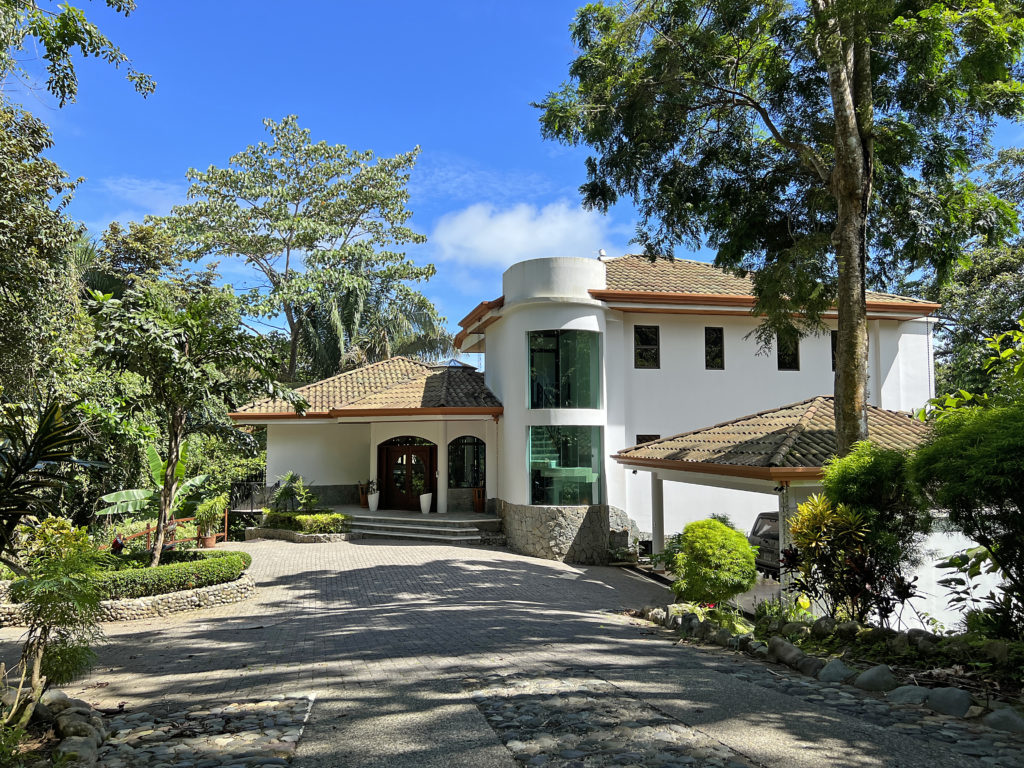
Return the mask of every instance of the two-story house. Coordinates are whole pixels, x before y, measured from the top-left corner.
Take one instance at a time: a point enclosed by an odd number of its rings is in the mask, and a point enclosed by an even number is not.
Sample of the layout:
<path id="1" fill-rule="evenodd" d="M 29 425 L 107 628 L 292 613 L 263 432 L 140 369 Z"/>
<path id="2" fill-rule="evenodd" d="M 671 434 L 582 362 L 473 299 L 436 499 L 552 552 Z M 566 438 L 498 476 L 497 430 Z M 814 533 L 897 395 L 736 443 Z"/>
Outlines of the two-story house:
<path id="1" fill-rule="evenodd" d="M 354 503 L 355 484 L 372 477 L 380 482 L 383 508 L 415 508 L 412 488 L 425 478 L 438 513 L 469 508 L 472 488 L 483 488 L 492 508 L 502 515 L 512 543 L 532 555 L 600 561 L 583 530 L 622 526 L 627 514 L 641 530 L 652 531 L 651 479 L 616 455 L 632 446 L 833 392 L 834 313 L 825 317 L 833 332 L 776 342 L 768 349 L 758 348 L 751 283 L 703 262 L 628 257 L 595 259 L 560 257 L 517 262 L 504 273 L 501 297 L 482 302 L 463 319 L 456 340 L 461 352 L 484 354 L 484 373 L 460 365 L 430 366 L 403 358 L 376 364 L 302 388 L 312 408 L 301 418 L 273 400 L 253 404 L 232 415 L 238 422 L 268 425 L 268 479 L 295 470 L 320 487 L 327 503 Z M 898 412 L 919 408 L 933 395 L 931 314 L 937 305 L 906 297 L 869 292 L 869 403 Z M 737 485 L 668 483 L 660 501 L 667 532 L 715 512 L 728 514 L 743 529 L 766 507 L 766 499 Z"/>

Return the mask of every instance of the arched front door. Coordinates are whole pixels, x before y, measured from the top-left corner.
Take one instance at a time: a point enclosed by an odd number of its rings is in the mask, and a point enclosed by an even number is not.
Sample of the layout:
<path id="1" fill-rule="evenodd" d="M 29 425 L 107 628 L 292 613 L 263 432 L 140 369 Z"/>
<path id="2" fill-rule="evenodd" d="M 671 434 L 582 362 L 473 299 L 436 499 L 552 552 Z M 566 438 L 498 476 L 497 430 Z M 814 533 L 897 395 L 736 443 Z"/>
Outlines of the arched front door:
<path id="1" fill-rule="evenodd" d="M 382 504 L 385 508 L 416 510 L 420 510 L 419 493 L 435 493 L 435 499 L 432 504 L 436 501 L 435 477 L 436 471 L 436 446 L 422 441 L 417 444 L 395 445 L 396 439 L 380 446 L 379 464 L 381 468 Z"/>

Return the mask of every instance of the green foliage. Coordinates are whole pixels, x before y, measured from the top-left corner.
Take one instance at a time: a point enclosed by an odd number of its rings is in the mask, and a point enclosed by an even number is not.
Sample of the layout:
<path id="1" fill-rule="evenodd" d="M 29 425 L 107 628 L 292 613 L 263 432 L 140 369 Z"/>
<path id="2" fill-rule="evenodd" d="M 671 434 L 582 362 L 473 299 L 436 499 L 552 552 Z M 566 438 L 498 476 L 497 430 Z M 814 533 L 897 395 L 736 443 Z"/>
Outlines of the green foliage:
<path id="1" fill-rule="evenodd" d="M 730 528 L 738 530 L 728 514 L 722 513 L 712 513 L 709 517 L 709 519 L 717 521 Z"/>
<path id="2" fill-rule="evenodd" d="M 266 510 L 260 525 L 267 528 L 290 530 L 308 534 L 319 533 L 345 533 L 349 528 L 348 517 L 340 513 L 326 513 L 304 514 L 292 512 L 278 512 Z"/>
<path id="3" fill-rule="evenodd" d="M 952 412 L 936 422 L 931 439 L 918 450 L 911 469 L 913 476 L 935 508 L 946 512 L 952 526 L 986 549 L 1004 581 L 1003 588 L 1008 600 L 1008 614 L 1017 624 L 1013 631 L 1019 636 L 1024 630 L 1024 516 L 1024 503 L 1019 490 L 1024 487 L 1024 470 L 1020 458 L 1024 453 L 1024 403 L 986 408 L 967 408 Z"/>
<path id="4" fill-rule="evenodd" d="M 718 604 L 729 600 L 751 588 L 756 583 L 755 552 L 743 534 L 714 520 L 704 520 L 688 524 L 680 536 L 680 548 L 670 567 L 675 577 L 672 588 L 678 599 L 690 602 Z"/>
<path id="5" fill-rule="evenodd" d="M 162 460 L 155 446 L 147 445 L 150 487 L 124 490 L 104 495 L 100 500 L 110 505 L 96 513 L 101 516 L 141 513 L 148 518 L 154 518 L 158 515 L 162 489 L 168 472 L 168 463 Z M 188 448 L 188 443 L 182 445 L 179 459 L 174 468 L 175 488 L 169 507 L 171 517 L 190 517 L 198 504 L 198 497 L 206 480 L 205 474 L 186 479 L 185 471 Z"/>
<path id="6" fill-rule="evenodd" d="M 899 540 L 892 532 L 902 525 L 874 509 L 832 502 L 824 495 L 816 494 L 800 506 L 789 522 L 792 546 L 783 552 L 783 569 L 794 574 L 791 590 L 804 594 L 823 607 L 830 617 L 851 618 L 863 622 L 872 614 L 885 624 L 897 607 L 915 594 L 914 585 L 904 574 L 904 569 L 917 559 L 917 534 L 912 527 L 906 528 L 912 538 L 908 541 Z M 869 459 L 870 448 L 860 444 L 850 463 L 831 470 L 845 480 L 861 471 L 869 477 L 873 470 L 870 465 L 859 467 L 858 463 Z"/>
<path id="7" fill-rule="evenodd" d="M 188 552 L 184 553 L 164 553 L 165 563 L 155 567 L 145 568 L 132 568 L 100 574 L 96 579 L 97 586 L 108 599 L 123 599 L 143 597 L 225 583 L 238 579 L 251 563 L 251 556 L 241 552 L 210 552 L 204 555 Z M 188 555 L 190 559 L 181 559 L 182 555 Z"/>
<path id="8" fill-rule="evenodd" d="M 176 207 L 168 222 L 194 258 L 209 256 L 238 260 L 257 272 L 269 289 L 253 289 L 247 296 L 247 313 L 264 316 L 284 316 L 287 326 L 285 378 L 294 382 L 299 372 L 299 351 L 306 350 L 308 374 L 317 379 L 336 373 L 361 359 L 381 359 L 420 346 L 426 354 L 444 354 L 451 349 L 450 339 L 431 302 L 409 285 L 433 277 L 434 266 L 414 266 L 398 248 L 426 241 L 409 226 L 407 183 L 419 149 L 387 159 L 313 139 L 292 114 L 279 122 L 268 119 L 263 123 L 273 140 L 252 145 L 230 158 L 229 167 L 189 171 L 191 204 Z"/>
<path id="9" fill-rule="evenodd" d="M 942 304 L 941 320 L 936 329 L 936 391 L 954 393 L 960 391 L 1020 398 L 1020 388 L 991 369 L 990 362 L 993 352 L 988 342 L 1003 333 L 1018 328 L 1018 319 L 1024 316 L 1024 242 L 1009 246 L 980 249 L 971 255 L 970 261 L 957 266 L 950 280 L 941 286 L 936 300 Z"/>
<path id="10" fill-rule="evenodd" d="M 9 70 L 16 69 L 17 52 L 21 50 L 27 38 L 42 46 L 48 76 L 46 89 L 58 99 L 61 107 L 77 99 L 78 81 L 74 63 L 74 52 L 77 48 L 83 57 L 95 57 L 117 68 L 126 65 L 127 72 L 126 79 L 133 84 L 136 91 L 145 97 L 155 90 L 155 83 L 150 76 L 135 69 L 126 55 L 89 20 L 80 8 L 68 4 L 55 5 L 46 1 L 0 0 L 0 16 L 11 25 L 7 42 L 14 50 L 5 52 L 1 75 L 6 75 Z M 135 0 L 104 0 L 105 4 L 114 11 L 127 17 L 135 10 Z"/>
<path id="11" fill-rule="evenodd" d="M 21 656 L 22 684 L 28 679 L 31 695 L 23 698 L 5 715 L 4 722 L 25 726 L 39 697 L 47 684 L 65 685 L 90 667 L 95 656 L 91 647 L 103 638 L 98 623 L 102 592 L 98 584 L 101 567 L 107 557 L 97 552 L 84 529 L 74 529 L 67 520 L 50 518 L 26 533 L 31 539 L 26 549 L 27 575 L 13 582 L 10 588 L 10 600 L 20 604 L 28 628 Z"/>
<path id="12" fill-rule="evenodd" d="M 74 458 L 74 452 L 82 441 L 82 434 L 67 420 L 65 407 L 55 400 L 51 400 L 35 413 L 25 406 L 5 404 L 0 406 L 0 556 L 4 555 L 10 546 L 17 525 L 26 516 L 45 517 L 52 512 L 55 493 L 67 486 L 67 478 L 63 470 L 66 466 L 82 462 Z"/>
<path id="13" fill-rule="evenodd" d="M 306 487 L 304 479 L 297 473 L 290 471 L 278 479 L 279 485 L 272 495 L 270 502 L 270 511 L 283 514 L 316 511 L 320 499 Z"/>
<path id="14" fill-rule="evenodd" d="M 28 768 L 28 766 L 36 764 L 37 755 L 33 753 L 26 753 L 21 750 L 20 745 L 26 735 L 25 729 L 14 726 L 8 726 L 0 721 L 0 765 L 10 768 Z"/>
<path id="15" fill-rule="evenodd" d="M 190 431 L 199 431 L 208 426 L 211 403 L 230 409 L 261 396 L 272 396 L 287 402 L 301 412 L 306 404 L 300 396 L 276 382 L 276 364 L 265 341 L 247 332 L 242 326 L 241 307 L 230 287 L 216 288 L 205 279 L 191 282 L 142 282 L 128 290 L 121 300 L 94 293 L 92 305 L 97 328 L 93 355 L 117 369 L 137 374 L 146 384 L 145 394 L 139 398 L 141 406 L 151 408 L 164 424 L 167 443 L 166 470 L 162 478 L 156 533 L 153 544 L 153 566 L 159 562 L 164 530 L 172 512 L 171 503 L 176 497 L 182 446 Z"/>
<path id="16" fill-rule="evenodd" d="M 695 614 L 701 621 L 712 621 L 720 627 L 727 629 L 734 634 L 745 634 L 754 630 L 754 626 L 739 613 L 728 606 L 719 605 L 711 608 L 699 603 L 685 603 L 677 603 L 677 608 L 683 613 Z"/>
<path id="17" fill-rule="evenodd" d="M 194 516 L 196 525 L 201 535 L 211 535 L 221 529 L 229 502 L 229 497 L 227 493 L 221 493 L 202 502 L 197 506 Z"/>
<path id="18" fill-rule="evenodd" d="M 1016 119 L 1024 112 L 1024 91 L 1018 70 L 1024 43 L 1024 19 L 1018 4 L 985 0 L 912 4 L 882 2 L 753 3 L 740 0 L 700 3 L 671 0 L 640 0 L 628 3 L 590 3 L 579 10 L 570 31 L 578 54 L 569 69 L 569 81 L 539 104 L 544 137 L 591 147 L 582 192 L 585 205 L 605 212 L 622 196 L 631 197 L 641 216 L 636 240 L 650 256 L 671 256 L 678 244 L 714 249 L 716 265 L 752 275 L 757 313 L 765 319 L 755 335 L 765 348 L 782 332 L 820 332 L 824 313 L 838 307 L 837 386 L 837 435 L 842 453 L 863 436 L 859 416 L 866 386 L 866 309 L 863 278 L 883 283 L 902 273 L 930 271 L 942 276 L 979 242 L 998 242 L 1013 229 L 1015 210 L 972 174 L 972 165 L 986 157 L 997 117 Z"/>
<path id="19" fill-rule="evenodd" d="M 58 387 L 72 365 L 71 354 L 83 323 L 80 317 L 77 276 L 71 264 L 71 251 L 79 230 L 64 212 L 76 185 L 56 164 L 42 156 L 52 145 L 51 135 L 42 121 L 0 100 L 0 209 L 0 350 L 0 386 L 6 399 L 29 401 L 39 392 Z M 5 10 L 12 0 L 4 0 L 0 7 Z"/>
<path id="20" fill-rule="evenodd" d="M 245 480 L 255 475 L 262 474 L 266 466 L 266 429 L 260 429 L 251 435 L 234 428 L 227 434 L 201 434 L 192 436 L 189 441 L 189 450 L 186 462 L 186 475 L 207 474 L 205 488 L 214 493 L 225 493 L 230 491 L 232 483 Z"/>
<path id="21" fill-rule="evenodd" d="M 816 618 L 810 611 L 810 601 L 803 595 L 796 596 L 784 593 L 779 597 L 774 597 L 759 601 L 755 605 L 755 622 L 759 622 L 763 619 L 776 620 L 783 624 L 791 622 L 813 622 Z"/>
<path id="22" fill-rule="evenodd" d="M 144 532 L 148 525 L 151 529 L 155 528 L 153 518 L 138 518 L 130 516 L 124 516 L 111 523 L 112 518 L 104 518 L 108 524 L 96 529 L 93 534 L 98 543 L 109 546 L 117 533 L 121 534 L 125 538 L 123 553 L 133 555 L 145 553 L 149 551 L 146 547 L 146 539 L 144 535 L 130 540 L 126 537 Z M 195 540 L 198 533 L 198 529 L 194 522 L 176 523 L 172 536 L 180 542 L 174 546 L 179 549 L 189 549 L 195 546 Z M 164 551 L 162 558 L 166 558 L 169 553 Z"/>

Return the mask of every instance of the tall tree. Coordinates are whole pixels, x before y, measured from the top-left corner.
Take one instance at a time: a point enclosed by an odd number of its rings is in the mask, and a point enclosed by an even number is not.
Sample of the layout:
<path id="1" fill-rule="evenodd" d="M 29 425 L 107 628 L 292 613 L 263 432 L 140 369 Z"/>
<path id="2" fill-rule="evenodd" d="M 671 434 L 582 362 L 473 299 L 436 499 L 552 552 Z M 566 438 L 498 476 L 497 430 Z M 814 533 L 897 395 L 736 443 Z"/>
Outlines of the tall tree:
<path id="1" fill-rule="evenodd" d="M 265 340 L 246 332 L 241 326 L 240 304 L 230 287 L 215 288 L 206 280 L 184 283 L 144 281 L 128 290 L 122 300 L 94 293 L 94 305 L 97 328 L 95 355 L 117 369 L 134 372 L 148 384 L 145 392 L 138 394 L 139 403 L 157 412 L 163 422 L 166 443 L 164 476 L 160 493 L 159 512 L 150 565 L 159 564 L 166 526 L 182 475 L 177 471 L 184 441 L 190 433 L 204 429 L 211 402 L 223 402 L 229 409 L 261 396 L 274 396 L 294 404 L 299 411 L 306 406 L 301 397 L 276 382 L 277 362 L 270 354 Z"/>
<path id="2" fill-rule="evenodd" d="M 37 392 L 56 385 L 67 367 L 69 351 L 74 347 L 78 320 L 77 280 L 71 261 L 71 251 L 79 232 L 64 211 L 75 185 L 56 164 L 42 156 L 52 143 L 46 126 L 28 113 L 0 102 L 0 290 L 0 390 L 6 400 L 31 400 Z"/>
<path id="3" fill-rule="evenodd" d="M 708 244 L 717 250 L 716 264 L 741 271 L 754 270 L 756 310 L 767 318 L 758 335 L 762 343 L 794 323 L 803 331 L 820 327 L 822 312 L 835 305 L 840 315 L 835 385 L 838 440 L 841 454 L 866 435 L 867 335 L 865 289 L 869 268 L 883 273 L 926 268 L 946 271 L 975 236 L 998 236 L 1012 218 L 1010 208 L 974 183 L 967 171 L 986 152 L 994 118 L 1018 118 L 1024 109 L 1024 88 L 1018 77 L 1024 30 L 1019 4 L 1005 0 L 966 0 L 960 3 L 880 0 L 813 0 L 795 5 L 773 0 L 640 0 L 610 6 L 591 4 L 579 10 L 571 34 L 581 52 L 570 68 L 571 80 L 541 103 L 543 134 L 564 142 L 588 144 L 597 154 L 587 160 L 588 181 L 581 187 L 586 205 L 605 210 L 623 194 L 633 197 L 643 215 L 637 238 L 650 255 L 670 255 L 677 243 Z"/>
<path id="4" fill-rule="evenodd" d="M 42 2 L 38 0 L 0 0 L 0 42 L 4 46 L 0 56 L 0 83 L 11 76 L 20 74 L 17 56 L 23 50 L 26 39 L 36 42 L 44 49 L 45 66 L 48 77 L 46 85 L 48 91 L 57 98 L 61 107 L 77 99 L 78 81 L 74 63 L 75 49 L 84 57 L 96 57 L 117 68 L 125 65 L 127 72 L 126 77 L 144 98 L 155 90 L 155 84 L 150 76 L 135 69 L 130 60 L 95 24 L 89 21 L 82 9 L 66 3 Z M 107 7 L 127 17 L 137 9 L 134 0 L 103 0 Z"/>
<path id="5" fill-rule="evenodd" d="M 254 314 L 272 317 L 283 313 L 288 328 L 289 352 L 284 377 L 294 381 L 306 310 L 328 292 L 358 291 L 368 295 L 373 287 L 373 279 L 420 282 L 434 275 L 434 267 L 413 265 L 398 248 L 426 240 L 406 225 L 409 219 L 407 183 L 419 149 L 390 158 L 375 158 L 371 151 L 351 151 L 345 146 L 312 141 L 309 130 L 300 128 L 294 114 L 280 121 L 263 120 L 273 142 L 261 142 L 230 158 L 230 167 L 189 171 L 191 203 L 174 208 L 169 223 L 180 238 L 187 243 L 193 257 L 211 256 L 239 260 L 253 269 L 262 282 L 248 294 L 248 307 Z"/>

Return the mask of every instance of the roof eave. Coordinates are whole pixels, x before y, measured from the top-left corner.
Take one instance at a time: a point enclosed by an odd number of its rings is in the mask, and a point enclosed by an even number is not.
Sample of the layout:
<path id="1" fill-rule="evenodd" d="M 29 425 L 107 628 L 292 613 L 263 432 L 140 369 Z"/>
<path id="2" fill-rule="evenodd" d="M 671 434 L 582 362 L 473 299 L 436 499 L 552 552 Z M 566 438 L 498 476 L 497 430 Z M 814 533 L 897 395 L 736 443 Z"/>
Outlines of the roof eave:
<path id="1" fill-rule="evenodd" d="M 638 458 L 620 454 L 612 454 L 611 458 L 622 465 L 705 474 L 730 476 L 761 480 L 779 481 L 790 480 L 813 480 L 822 478 L 822 467 L 772 467 L 737 465 L 665 459 Z"/>

